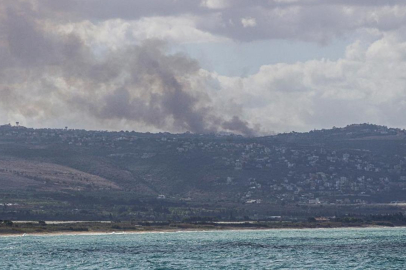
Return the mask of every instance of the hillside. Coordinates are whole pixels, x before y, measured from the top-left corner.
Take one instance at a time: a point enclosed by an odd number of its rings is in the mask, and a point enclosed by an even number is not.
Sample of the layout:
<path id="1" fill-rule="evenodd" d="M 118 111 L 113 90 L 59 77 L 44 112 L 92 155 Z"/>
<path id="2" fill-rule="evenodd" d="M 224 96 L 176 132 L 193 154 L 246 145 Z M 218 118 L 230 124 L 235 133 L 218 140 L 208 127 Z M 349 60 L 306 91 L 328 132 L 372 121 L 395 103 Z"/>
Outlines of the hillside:
<path id="1" fill-rule="evenodd" d="M 406 131 L 368 124 L 362 124 L 305 133 L 291 133 L 259 138 L 247 138 L 231 135 L 225 136 L 215 135 L 121 132 L 92 131 L 60 129 L 35 129 L 6 125 L 0 127 L 0 202 L 3 206 L 1 214 L 3 218 L 28 219 L 50 218 L 55 219 L 107 219 L 117 217 L 124 219 L 179 219 L 192 216 L 241 217 L 266 217 L 278 215 L 283 211 L 290 215 L 300 215 L 315 209 L 322 205 L 327 215 L 342 208 L 348 211 L 377 204 L 405 200 L 406 188 Z"/>

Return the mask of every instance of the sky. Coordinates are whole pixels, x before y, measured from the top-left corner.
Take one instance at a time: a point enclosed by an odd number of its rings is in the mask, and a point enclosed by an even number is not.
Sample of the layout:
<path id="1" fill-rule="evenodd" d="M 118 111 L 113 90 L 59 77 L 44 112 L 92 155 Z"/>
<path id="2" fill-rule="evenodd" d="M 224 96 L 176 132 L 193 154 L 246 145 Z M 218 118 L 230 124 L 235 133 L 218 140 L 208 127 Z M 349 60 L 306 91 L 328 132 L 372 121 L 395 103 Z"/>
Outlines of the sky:
<path id="1" fill-rule="evenodd" d="M 197 133 L 230 132 L 247 136 L 259 136 L 292 131 L 301 132 L 317 129 L 345 126 L 356 123 L 369 123 L 406 128 L 406 18 L 406 0 L 136 0 L 1 0 L 0 5 L 0 123 L 20 123 L 28 127 L 72 128 L 106 130 L 133 130 L 143 132 L 189 132 Z"/>

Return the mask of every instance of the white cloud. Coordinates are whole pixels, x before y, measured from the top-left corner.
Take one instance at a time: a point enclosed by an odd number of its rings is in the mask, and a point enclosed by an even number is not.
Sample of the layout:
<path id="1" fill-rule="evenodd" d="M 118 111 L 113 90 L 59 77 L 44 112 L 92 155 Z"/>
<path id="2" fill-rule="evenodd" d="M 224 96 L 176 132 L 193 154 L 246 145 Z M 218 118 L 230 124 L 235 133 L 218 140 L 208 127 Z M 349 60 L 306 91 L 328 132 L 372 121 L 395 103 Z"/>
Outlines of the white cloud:
<path id="1" fill-rule="evenodd" d="M 193 43 L 222 42 L 227 41 L 227 38 L 219 36 L 197 29 L 194 17 L 187 16 L 185 17 L 148 17 L 133 21 L 128 21 L 117 19 L 100 22 L 95 24 L 89 21 L 84 21 L 76 23 L 71 23 L 59 26 L 58 30 L 67 33 L 76 33 L 90 45 L 95 46 L 107 46 L 108 48 L 117 49 L 118 47 L 141 42 L 148 39 L 159 39 L 178 44 Z"/>
<path id="2" fill-rule="evenodd" d="M 229 0 L 202 0 L 200 6 L 205 7 L 211 9 L 222 9 L 226 8 L 230 6 L 230 4 Z"/>
<path id="3" fill-rule="evenodd" d="M 242 18 L 241 21 L 242 24 L 244 28 L 251 27 L 255 27 L 257 24 L 256 20 L 254 19 L 256 18 L 247 17 L 246 18 Z"/>
<path id="4" fill-rule="evenodd" d="M 135 38 L 138 40 L 157 38 L 178 43 L 191 43 L 214 42 L 219 42 L 226 41 L 227 38 L 220 37 L 204 31 L 197 29 L 194 17 L 152 17 L 150 18 L 144 18 L 132 24 L 132 32 Z"/>
<path id="5" fill-rule="evenodd" d="M 380 39 L 367 44 L 357 41 L 348 46 L 345 58 L 336 61 L 318 60 L 292 64 L 281 64 L 262 66 L 259 72 L 246 78 L 232 77 L 226 77 L 213 74 L 213 78 L 219 82 L 221 95 L 217 98 L 223 103 L 230 101 L 244 109 L 245 118 L 252 123 L 260 123 L 264 132 L 303 131 L 315 128 L 326 128 L 334 126 L 341 126 L 353 123 L 367 122 L 402 127 L 406 127 L 402 119 L 406 117 L 406 69 L 406 40 L 397 34 L 388 34 Z"/>

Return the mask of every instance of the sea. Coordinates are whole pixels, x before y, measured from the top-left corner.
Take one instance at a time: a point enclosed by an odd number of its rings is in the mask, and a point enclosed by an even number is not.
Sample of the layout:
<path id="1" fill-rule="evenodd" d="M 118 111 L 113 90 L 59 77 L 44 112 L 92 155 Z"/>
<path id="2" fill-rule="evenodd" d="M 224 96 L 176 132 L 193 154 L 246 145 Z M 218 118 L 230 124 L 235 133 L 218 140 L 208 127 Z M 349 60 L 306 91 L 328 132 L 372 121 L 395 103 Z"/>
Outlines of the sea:
<path id="1" fill-rule="evenodd" d="M 117 233 L 86 235 L 76 235 L 12 236 L 0 237 L 0 269 L 140 269 L 330 269 L 406 269 L 406 228 L 371 228 L 349 229 L 290 229 L 188 232 L 138 233 Z"/>

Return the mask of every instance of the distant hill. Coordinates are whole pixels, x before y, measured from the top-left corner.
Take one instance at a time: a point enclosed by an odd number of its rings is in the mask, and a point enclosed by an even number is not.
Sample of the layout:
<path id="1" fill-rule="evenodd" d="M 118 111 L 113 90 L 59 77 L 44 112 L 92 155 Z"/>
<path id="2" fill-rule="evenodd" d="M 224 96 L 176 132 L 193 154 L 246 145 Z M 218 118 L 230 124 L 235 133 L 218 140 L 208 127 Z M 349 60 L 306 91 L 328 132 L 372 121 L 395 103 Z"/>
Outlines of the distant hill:
<path id="1" fill-rule="evenodd" d="M 274 215 L 279 207 L 300 207 L 306 205 L 344 206 L 394 202 L 406 200 L 406 130 L 368 124 L 355 124 L 342 128 L 334 128 L 301 133 L 294 132 L 272 136 L 252 138 L 232 135 L 198 134 L 141 133 L 124 131 L 114 132 L 59 129 L 36 129 L 6 125 L 0 127 L 0 200 L 4 217 L 29 218 L 47 217 L 58 218 L 80 218 L 84 219 L 117 216 L 124 218 L 178 218 L 195 215 L 242 216 L 256 212 L 263 215 Z"/>

